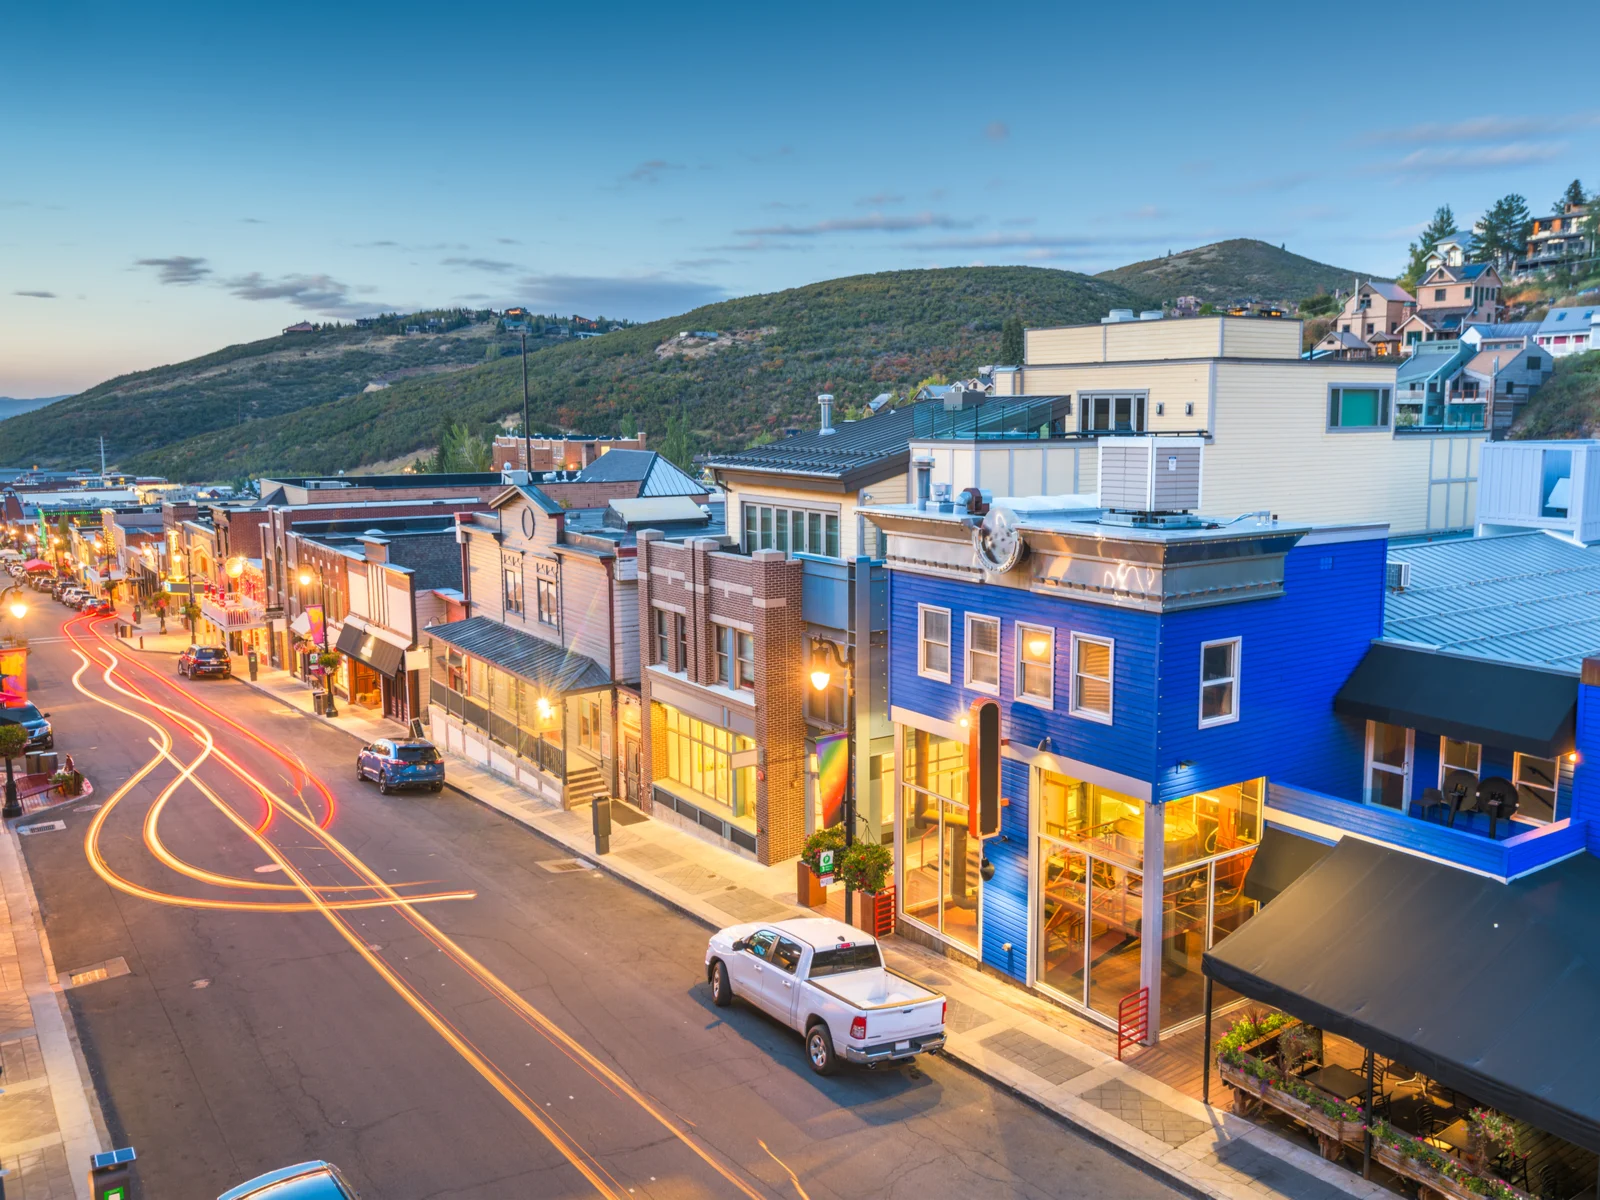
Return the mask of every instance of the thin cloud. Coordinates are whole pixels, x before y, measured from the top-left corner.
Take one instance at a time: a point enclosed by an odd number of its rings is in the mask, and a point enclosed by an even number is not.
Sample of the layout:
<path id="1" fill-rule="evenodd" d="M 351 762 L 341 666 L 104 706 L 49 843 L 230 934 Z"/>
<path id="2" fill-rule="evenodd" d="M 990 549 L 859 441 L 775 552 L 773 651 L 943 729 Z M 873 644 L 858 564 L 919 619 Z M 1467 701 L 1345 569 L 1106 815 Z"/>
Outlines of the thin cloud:
<path id="1" fill-rule="evenodd" d="M 859 198 L 855 202 L 857 206 L 874 208 L 901 203 L 905 202 L 906 197 L 902 195 L 880 192 L 873 195 Z"/>
<path id="2" fill-rule="evenodd" d="M 266 277 L 257 271 L 221 281 L 221 286 L 237 298 L 249 301 L 285 301 L 297 308 L 329 316 L 353 316 L 379 310 L 386 306 L 358 302 L 350 295 L 355 289 L 324 274 L 283 276 L 275 279 Z"/>
<path id="3" fill-rule="evenodd" d="M 57 294 L 51 291 L 43 290 L 19 290 L 12 292 L 15 296 L 40 299 L 53 299 L 57 298 Z"/>
<path id="4" fill-rule="evenodd" d="M 1034 250 L 1095 249 L 1113 246 L 1136 246 L 1162 244 L 1186 239 L 1169 234 L 1160 236 L 1098 235 L 1043 235 L 1026 232 L 1009 233 L 993 232 L 969 237 L 955 237 L 912 243 L 912 248 L 919 250 L 964 250 L 1025 249 Z"/>
<path id="5" fill-rule="evenodd" d="M 984 130 L 984 136 L 989 140 L 998 142 L 1006 140 L 1010 133 L 1008 125 L 1002 121 L 995 120 L 987 124 Z"/>
<path id="6" fill-rule="evenodd" d="M 1125 218 L 1133 220 L 1151 220 L 1164 219 L 1170 215 L 1169 211 L 1152 204 L 1147 204 L 1124 214 Z"/>
<path id="7" fill-rule="evenodd" d="M 701 281 L 656 274 L 620 277 L 585 276 L 546 274 L 529 276 L 519 281 L 519 286 L 526 291 L 525 303 L 545 311 L 593 313 L 639 320 L 651 320 L 680 313 L 725 299 L 729 294 L 719 286 Z"/>
<path id="8" fill-rule="evenodd" d="M 1397 160 L 1373 164 L 1365 169 L 1368 174 L 1386 175 L 1398 178 L 1428 179 L 1444 175 L 1500 171 L 1507 168 L 1535 165 L 1560 158 L 1568 151 L 1565 143 L 1540 143 L 1517 142 L 1499 146 L 1472 146 L 1418 149 Z"/>
<path id="9" fill-rule="evenodd" d="M 776 211 L 793 211 L 802 210 L 809 207 L 807 204 L 774 200 L 763 203 L 761 207 L 765 210 Z"/>
<path id="10" fill-rule="evenodd" d="M 1000 224 L 1005 227 L 1015 228 L 1030 227 L 1037 223 L 1037 218 L 1029 216 L 1027 217 L 1016 217 L 1003 219 Z"/>
<path id="11" fill-rule="evenodd" d="M 441 260 L 441 265 L 459 267 L 493 273 L 509 273 L 519 269 L 518 265 L 507 261 L 483 258 L 449 257 Z"/>
<path id="12" fill-rule="evenodd" d="M 719 257 L 703 257 L 678 260 L 673 264 L 675 268 L 682 270 L 702 270 L 708 267 L 725 265 L 729 265 L 731 260 Z"/>
<path id="13" fill-rule="evenodd" d="M 136 260 L 136 266 L 155 268 L 158 272 L 159 282 L 165 285 L 187 286 L 202 281 L 212 273 L 204 257 L 179 256 L 163 258 L 147 258 Z"/>
<path id="14" fill-rule="evenodd" d="M 521 245 L 520 241 L 516 239 L 504 237 L 499 237 L 495 239 L 497 244 L 506 245 Z"/>
<path id="15" fill-rule="evenodd" d="M 1600 113 L 1591 112 L 1558 116 L 1523 117 L 1519 116 L 1483 116 L 1451 122 L 1430 122 L 1394 129 L 1369 131 L 1361 140 L 1369 144 L 1416 144 L 1446 142 L 1501 142 L 1543 137 L 1558 131 L 1600 126 Z"/>
<path id="16" fill-rule="evenodd" d="M 973 222 L 930 212 L 895 217 L 877 211 L 864 217 L 830 219 L 807 225 L 780 225 L 735 230 L 740 236 L 751 237 L 808 238 L 837 233 L 868 232 L 901 232 L 928 229 L 957 229 L 970 228 Z"/>
<path id="17" fill-rule="evenodd" d="M 251 217 L 242 217 L 240 219 L 241 223 L 254 224 L 265 224 L 266 222 L 262 219 Z"/>
<path id="18" fill-rule="evenodd" d="M 659 159 L 642 162 L 624 177 L 625 182 L 654 183 L 659 182 L 664 173 L 683 169 L 682 165 Z"/>

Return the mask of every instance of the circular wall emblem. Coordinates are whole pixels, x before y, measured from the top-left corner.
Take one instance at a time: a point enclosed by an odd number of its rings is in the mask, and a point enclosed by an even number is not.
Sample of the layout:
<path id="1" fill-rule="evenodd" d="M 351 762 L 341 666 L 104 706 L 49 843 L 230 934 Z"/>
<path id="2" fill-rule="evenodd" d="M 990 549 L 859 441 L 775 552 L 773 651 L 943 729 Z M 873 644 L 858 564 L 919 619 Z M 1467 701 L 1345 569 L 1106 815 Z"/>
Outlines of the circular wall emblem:
<path id="1" fill-rule="evenodd" d="M 522 515 L 522 525 L 524 534 L 529 538 L 533 538 L 535 531 L 535 518 L 531 508 L 524 508 Z"/>

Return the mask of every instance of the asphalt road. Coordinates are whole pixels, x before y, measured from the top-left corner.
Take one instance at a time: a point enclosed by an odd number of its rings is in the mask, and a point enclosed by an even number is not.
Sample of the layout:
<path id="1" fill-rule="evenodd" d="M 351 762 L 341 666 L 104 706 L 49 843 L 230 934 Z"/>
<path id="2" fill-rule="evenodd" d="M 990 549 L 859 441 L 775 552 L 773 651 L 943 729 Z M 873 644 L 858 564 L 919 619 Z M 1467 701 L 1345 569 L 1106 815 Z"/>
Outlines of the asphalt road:
<path id="1" fill-rule="evenodd" d="M 130 971 L 68 992 L 112 1134 L 137 1148 L 144 1197 L 204 1200 L 261 1171 L 313 1157 L 338 1162 L 367 1200 L 492 1196 L 783 1197 L 1156 1197 L 1176 1194 L 1132 1164 L 946 1061 L 818 1079 L 806 1068 L 798 1036 L 744 1005 L 715 1009 L 702 973 L 705 928 L 599 871 L 572 868 L 561 850 L 499 814 L 451 792 L 382 795 L 353 777 L 354 740 L 236 683 L 176 681 L 171 656 L 118 653 L 121 677 L 195 726 L 105 683 L 103 644 L 46 597 L 29 614 L 33 698 L 52 713 L 58 743 L 95 782 L 94 809 L 65 804 L 48 813 L 67 828 L 21 839 L 62 974 L 122 957 Z M 99 664 L 75 683 L 75 636 Z M 397 896 L 464 892 L 471 897 L 395 903 Z M 177 767 L 201 756 L 209 736 L 213 753 L 185 780 Z"/>

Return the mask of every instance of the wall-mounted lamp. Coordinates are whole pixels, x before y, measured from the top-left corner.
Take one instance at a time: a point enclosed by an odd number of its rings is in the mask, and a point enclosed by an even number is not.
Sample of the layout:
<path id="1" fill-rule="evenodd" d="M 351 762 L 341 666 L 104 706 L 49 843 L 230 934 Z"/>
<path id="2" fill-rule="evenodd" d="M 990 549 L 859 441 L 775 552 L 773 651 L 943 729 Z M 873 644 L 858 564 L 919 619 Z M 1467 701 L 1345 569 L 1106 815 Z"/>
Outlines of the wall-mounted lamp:
<path id="1" fill-rule="evenodd" d="M 1192 769 L 1195 765 L 1193 760 L 1184 759 L 1179 761 L 1176 765 L 1176 770 L 1185 770 Z"/>
<path id="2" fill-rule="evenodd" d="M 991 881 L 995 873 L 995 867 L 987 857 L 982 857 L 980 865 L 980 877 L 985 882 Z"/>
<path id="3" fill-rule="evenodd" d="M 1050 752 L 1052 748 L 1052 742 L 1050 737 L 1047 735 L 1040 739 L 1037 748 L 1040 752 Z"/>

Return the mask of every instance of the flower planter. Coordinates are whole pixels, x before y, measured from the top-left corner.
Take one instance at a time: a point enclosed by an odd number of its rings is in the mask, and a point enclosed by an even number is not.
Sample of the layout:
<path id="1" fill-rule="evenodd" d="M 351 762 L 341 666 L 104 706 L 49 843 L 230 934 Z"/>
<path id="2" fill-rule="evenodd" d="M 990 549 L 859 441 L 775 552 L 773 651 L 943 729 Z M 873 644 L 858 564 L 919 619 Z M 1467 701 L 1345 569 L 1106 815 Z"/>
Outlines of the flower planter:
<path id="1" fill-rule="evenodd" d="M 895 894 L 893 887 L 887 886 L 878 893 L 856 892 L 854 898 L 853 925 L 879 938 L 892 934 L 894 927 Z"/>
<path id="2" fill-rule="evenodd" d="M 1424 1190 L 1423 1194 L 1457 1198 L 1461 1200 L 1478 1200 L 1486 1193 L 1471 1189 L 1467 1185 L 1440 1172 L 1427 1163 L 1407 1156 L 1400 1148 L 1375 1138 L 1373 1150 L 1374 1159 L 1395 1172 L 1421 1184 Z M 1527 1194 L 1507 1184 L 1500 1183 L 1508 1194 L 1528 1200 Z"/>
<path id="3" fill-rule="evenodd" d="M 796 866 L 797 874 L 797 901 L 802 906 L 814 908 L 822 907 L 826 904 L 827 890 L 821 879 L 804 860 L 797 860 Z"/>
<path id="4" fill-rule="evenodd" d="M 1224 1062 L 1219 1064 L 1219 1071 L 1224 1081 L 1234 1088 L 1236 1097 L 1243 1092 L 1253 1101 L 1276 1108 L 1312 1130 L 1317 1135 L 1322 1157 L 1337 1161 L 1346 1145 L 1361 1144 L 1364 1127 L 1358 1122 L 1349 1122 L 1335 1119 L 1310 1103 L 1285 1091 L 1268 1081 L 1249 1074 L 1240 1068 Z"/>

